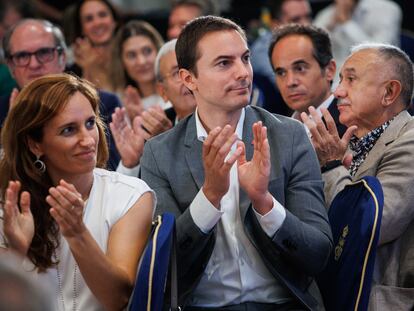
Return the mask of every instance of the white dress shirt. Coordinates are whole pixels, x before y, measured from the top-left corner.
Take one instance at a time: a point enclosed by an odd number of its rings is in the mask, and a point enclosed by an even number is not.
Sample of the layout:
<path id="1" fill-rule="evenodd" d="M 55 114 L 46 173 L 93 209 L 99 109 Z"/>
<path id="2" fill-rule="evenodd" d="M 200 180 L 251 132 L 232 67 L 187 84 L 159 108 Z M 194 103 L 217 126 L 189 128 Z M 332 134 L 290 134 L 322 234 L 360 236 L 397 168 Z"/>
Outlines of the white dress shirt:
<path id="1" fill-rule="evenodd" d="M 190 213 L 196 225 L 205 233 L 217 226 L 216 242 L 211 257 L 198 285 L 189 299 L 189 306 L 218 307 L 246 302 L 281 303 L 289 300 L 290 295 L 287 291 L 272 275 L 266 267 L 261 257 L 245 233 L 239 207 L 239 186 L 237 168 L 236 162 L 232 167 L 230 173 L 230 184 L 229 189 L 220 202 L 220 209 L 215 208 L 204 195 L 202 187 L 190 206 Z M 255 211 L 256 216 L 261 226 L 268 236 L 272 237 L 281 226 L 286 216 L 286 212 L 283 206 L 273 198 L 273 208 L 265 215 L 261 215 Z M 200 141 L 204 141 L 208 134 L 201 123 L 196 109 L 196 116 L 197 136 Z M 245 113 L 244 108 L 237 125 L 236 130 L 238 137 L 242 138 Z M 237 148 L 235 143 L 228 157 Z"/>

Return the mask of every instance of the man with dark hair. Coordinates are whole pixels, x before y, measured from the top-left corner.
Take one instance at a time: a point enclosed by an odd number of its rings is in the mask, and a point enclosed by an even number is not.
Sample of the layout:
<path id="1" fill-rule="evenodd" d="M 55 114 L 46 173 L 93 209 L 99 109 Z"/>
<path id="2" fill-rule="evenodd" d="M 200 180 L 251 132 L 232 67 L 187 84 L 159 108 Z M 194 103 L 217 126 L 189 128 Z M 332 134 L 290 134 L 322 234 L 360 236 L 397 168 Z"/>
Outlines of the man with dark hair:
<path id="1" fill-rule="evenodd" d="M 342 137 L 346 129 L 343 125 L 339 123 L 339 112 L 337 108 L 337 102 L 331 91 L 331 85 L 335 75 L 336 65 L 332 55 L 331 44 L 328 34 L 322 29 L 309 25 L 291 24 L 275 29 L 269 49 L 269 55 L 276 77 L 276 84 L 285 102 L 294 112 L 293 117 L 300 121 L 300 113 L 307 111 L 310 106 L 313 106 L 319 114 L 322 107 L 327 108 L 333 117 L 340 136 Z"/>
<path id="2" fill-rule="evenodd" d="M 179 301 L 188 310 L 288 310 L 296 308 L 315 310 L 324 308 L 313 278 L 324 267 L 332 247 L 332 239 L 323 199 L 319 167 L 308 138 L 302 125 L 294 119 L 273 115 L 262 109 L 248 105 L 251 93 L 253 78 L 249 51 L 243 30 L 235 22 L 219 17 L 208 16 L 195 19 L 184 28 L 177 41 L 176 52 L 181 80 L 194 95 L 197 105 L 196 112 L 179 123 L 171 130 L 155 137 L 146 143 L 141 161 L 141 177 L 155 190 L 158 200 L 156 213 L 169 211 L 177 216 L 177 242 Z"/>
<path id="3" fill-rule="evenodd" d="M 23 19 L 7 31 L 3 39 L 3 45 L 8 66 L 20 89 L 35 79 L 48 74 L 54 74 L 63 72 L 66 64 L 66 44 L 62 33 L 60 29 L 48 21 L 37 19 Z M 113 94 L 107 92 L 99 91 L 101 101 L 100 112 L 105 123 L 108 124 L 111 120 L 111 115 L 114 111 L 116 107 L 120 107 L 119 99 Z M 10 95 L 0 97 L 0 128 L 1 128 L 11 106 L 19 91 L 15 88 Z M 107 136 L 110 155 L 108 162 L 108 169 L 116 169 L 120 159 L 111 135 L 108 131 Z"/>
<path id="4" fill-rule="evenodd" d="M 326 120 L 327 128 L 325 128 L 319 116 L 310 108 L 312 119 L 302 112 L 302 118 L 309 128 L 312 135 L 312 140 L 321 165 L 324 169 L 325 192 L 328 205 L 344 186 L 365 176 L 376 176 L 382 185 L 384 196 L 383 212 L 373 278 L 373 284 L 369 304 L 369 310 L 412 310 L 414 305 L 414 234 L 414 210 L 412 206 L 414 199 L 412 188 L 414 181 L 414 120 L 406 110 L 411 101 L 413 90 L 413 66 L 408 56 L 397 47 L 383 44 L 366 44 L 355 47 L 340 71 L 341 81 L 334 94 L 338 99 L 339 121 L 349 127 L 341 140 L 338 136 L 332 119 L 327 110 L 323 108 L 323 116 Z"/>
<path id="5" fill-rule="evenodd" d="M 169 17 L 167 35 L 168 39 L 172 39 L 177 38 L 184 27 L 187 23 L 195 18 L 200 16 L 213 15 L 219 15 L 218 7 L 214 0 L 172 0 L 172 6 L 171 11 Z"/>

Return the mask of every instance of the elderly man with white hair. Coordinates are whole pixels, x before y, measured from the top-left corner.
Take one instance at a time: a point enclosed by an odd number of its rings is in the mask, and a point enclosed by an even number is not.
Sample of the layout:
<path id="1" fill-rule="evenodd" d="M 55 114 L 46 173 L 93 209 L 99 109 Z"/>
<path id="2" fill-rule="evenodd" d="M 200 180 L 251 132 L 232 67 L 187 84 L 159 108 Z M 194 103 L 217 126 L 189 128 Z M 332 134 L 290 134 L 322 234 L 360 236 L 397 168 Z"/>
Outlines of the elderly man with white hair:
<path id="1" fill-rule="evenodd" d="M 322 167 L 326 198 L 329 204 L 337 193 L 346 185 L 365 176 L 376 176 L 382 185 L 384 196 L 384 203 L 381 227 L 373 278 L 373 284 L 369 304 L 369 310 L 413 310 L 414 304 L 414 210 L 412 206 L 414 199 L 412 188 L 414 183 L 414 119 L 406 112 L 413 94 L 413 66 L 408 56 L 396 46 L 381 44 L 366 44 L 355 47 L 340 71 L 340 83 L 334 94 L 338 99 L 339 121 L 349 128 L 341 140 L 338 135 L 332 118 L 326 109 L 322 110 L 326 124 L 326 128 L 313 108 L 309 108 L 311 119 L 303 112 L 301 116 L 312 135 L 312 141 Z"/>

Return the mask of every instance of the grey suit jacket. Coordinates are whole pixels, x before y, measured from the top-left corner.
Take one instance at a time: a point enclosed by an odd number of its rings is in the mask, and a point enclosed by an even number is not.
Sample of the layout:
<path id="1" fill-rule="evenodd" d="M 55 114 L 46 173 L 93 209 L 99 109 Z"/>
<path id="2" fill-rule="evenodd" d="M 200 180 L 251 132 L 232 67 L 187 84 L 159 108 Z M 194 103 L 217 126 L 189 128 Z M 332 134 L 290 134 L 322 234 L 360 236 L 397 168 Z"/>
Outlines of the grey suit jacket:
<path id="1" fill-rule="evenodd" d="M 272 194 L 286 209 L 286 218 L 282 226 L 271 239 L 265 234 L 255 216 L 249 199 L 244 191 L 240 188 L 240 212 L 249 239 L 256 247 L 264 262 L 273 275 L 300 301 L 310 309 L 317 309 L 320 302 L 313 278 L 324 267 L 332 247 L 332 239 L 324 203 L 323 188 L 318 161 L 302 124 L 289 118 L 272 115 L 261 108 L 247 106 L 243 131 L 243 140 L 246 146 L 246 157 L 251 160 L 253 152 L 252 139 L 252 123 L 261 120 L 267 126 L 272 162 L 269 190 Z M 171 212 L 177 216 L 177 246 L 180 301 L 181 305 L 197 284 L 208 262 L 215 243 L 215 229 L 206 235 L 195 225 L 188 208 L 204 183 L 204 172 L 202 160 L 202 143 L 196 137 L 195 117 L 192 115 L 183 120 L 171 130 L 155 137 L 146 143 L 141 163 L 141 176 L 157 194 L 158 201 L 156 213 Z"/>
<path id="2" fill-rule="evenodd" d="M 413 189 L 414 181 L 414 120 L 406 110 L 398 114 L 378 140 L 352 179 L 348 171 L 342 166 L 322 174 L 325 181 L 325 194 L 329 205 L 335 195 L 347 184 L 364 176 L 375 176 L 380 180 L 384 194 L 384 204 L 379 242 L 374 272 L 374 277 L 369 308 L 373 310 L 412 310 L 414 306 L 414 193 Z"/>

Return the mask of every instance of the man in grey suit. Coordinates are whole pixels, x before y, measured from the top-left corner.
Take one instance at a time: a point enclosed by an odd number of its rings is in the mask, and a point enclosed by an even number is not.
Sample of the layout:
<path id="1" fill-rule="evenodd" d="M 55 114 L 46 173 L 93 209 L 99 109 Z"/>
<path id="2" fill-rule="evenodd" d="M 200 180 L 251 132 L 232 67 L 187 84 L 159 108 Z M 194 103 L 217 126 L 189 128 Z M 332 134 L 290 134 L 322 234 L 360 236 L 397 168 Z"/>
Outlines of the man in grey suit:
<path id="1" fill-rule="evenodd" d="M 340 75 L 341 81 L 334 94 L 339 100 L 340 122 L 349 127 L 342 140 L 337 134 L 332 118 L 325 108 L 323 115 L 328 124 L 326 129 L 314 109 L 311 110 L 312 120 L 303 112 L 302 117 L 311 131 L 312 138 L 320 163 L 326 169 L 324 174 L 326 198 L 329 204 L 336 194 L 347 184 L 368 175 L 375 176 L 380 180 L 384 195 L 384 203 L 380 235 L 374 271 L 373 284 L 369 304 L 369 310 L 414 310 L 414 194 L 412 190 L 414 183 L 414 120 L 406 110 L 411 101 L 413 89 L 413 66 L 408 56 L 397 47 L 381 44 L 366 44 L 355 47 L 343 66 Z"/>
<path id="2" fill-rule="evenodd" d="M 183 120 L 171 130 L 155 137 L 146 143 L 141 161 L 141 176 L 158 195 L 157 213 L 172 212 L 177 216 L 177 239 L 179 302 L 189 310 L 288 310 L 294 308 L 315 310 L 324 308 L 313 277 L 324 267 L 332 247 L 332 238 L 324 204 L 322 179 L 316 156 L 302 124 L 292 119 L 273 115 L 259 108 L 248 106 L 252 85 L 252 69 L 245 35 L 242 29 L 232 21 L 219 17 L 208 16 L 196 19 L 186 26 L 177 41 L 176 51 L 181 80 L 193 93 L 197 103 L 197 112 Z"/>

